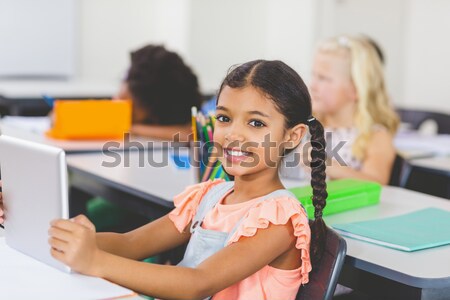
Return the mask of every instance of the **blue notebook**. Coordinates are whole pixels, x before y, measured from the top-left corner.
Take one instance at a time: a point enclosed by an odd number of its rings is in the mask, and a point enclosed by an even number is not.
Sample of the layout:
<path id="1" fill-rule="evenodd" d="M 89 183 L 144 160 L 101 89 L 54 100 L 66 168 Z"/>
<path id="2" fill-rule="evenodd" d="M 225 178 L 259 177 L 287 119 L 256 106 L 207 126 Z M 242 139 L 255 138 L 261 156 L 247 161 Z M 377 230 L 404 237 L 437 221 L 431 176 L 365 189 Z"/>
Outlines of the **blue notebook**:
<path id="1" fill-rule="evenodd" d="M 428 208 L 406 214 L 387 218 L 368 221 L 340 224 L 336 224 L 332 226 L 343 236 L 365 241 L 379 245 L 408 252 L 420 250 L 450 244 L 450 211 L 434 208 Z"/>

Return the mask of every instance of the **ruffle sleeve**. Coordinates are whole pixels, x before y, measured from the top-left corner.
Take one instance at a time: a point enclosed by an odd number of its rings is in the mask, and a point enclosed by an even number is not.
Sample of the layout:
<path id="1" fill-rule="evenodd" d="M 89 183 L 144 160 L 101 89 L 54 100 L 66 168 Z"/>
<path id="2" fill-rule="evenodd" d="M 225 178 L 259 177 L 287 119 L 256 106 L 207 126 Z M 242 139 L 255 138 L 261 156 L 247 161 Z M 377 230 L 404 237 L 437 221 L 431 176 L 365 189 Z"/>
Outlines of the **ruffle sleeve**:
<path id="1" fill-rule="evenodd" d="M 283 225 L 291 222 L 294 230 L 293 234 L 297 237 L 296 248 L 301 250 L 301 254 L 302 264 L 300 268 L 301 276 L 301 283 L 306 284 L 309 280 L 309 273 L 312 268 L 310 257 L 310 245 L 311 233 L 306 213 L 298 200 L 285 196 L 266 200 L 257 204 L 247 212 L 242 223 L 239 226 L 234 234 L 229 239 L 228 244 L 236 242 L 242 237 L 249 237 L 255 235 L 258 229 L 263 229 L 268 228 L 269 224 L 279 225 Z"/>
<path id="2" fill-rule="evenodd" d="M 186 187 L 184 191 L 179 194 L 175 196 L 173 200 L 175 207 L 169 214 L 169 218 L 180 232 L 184 232 L 186 227 L 191 221 L 195 215 L 199 204 L 203 198 L 206 193 L 214 186 L 225 181 L 222 179 L 217 179 L 213 181 L 211 180 L 197 184 Z"/>

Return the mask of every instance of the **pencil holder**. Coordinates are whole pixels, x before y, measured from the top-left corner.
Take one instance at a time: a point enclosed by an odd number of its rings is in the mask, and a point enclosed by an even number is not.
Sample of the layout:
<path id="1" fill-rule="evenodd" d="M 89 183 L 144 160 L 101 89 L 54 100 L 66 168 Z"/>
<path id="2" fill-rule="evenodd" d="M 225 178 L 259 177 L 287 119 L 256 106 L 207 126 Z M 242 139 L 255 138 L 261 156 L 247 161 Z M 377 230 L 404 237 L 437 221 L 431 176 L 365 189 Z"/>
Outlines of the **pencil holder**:
<path id="1" fill-rule="evenodd" d="M 227 180 L 231 180 L 224 171 L 218 158 L 217 150 L 214 146 L 213 135 L 215 120 L 213 116 L 206 117 L 200 112 L 197 113 L 196 109 L 193 109 L 192 123 L 193 137 L 193 142 L 191 143 L 192 155 L 194 159 L 193 166 L 197 169 L 198 181 L 203 182 L 212 179 L 221 178 Z"/>

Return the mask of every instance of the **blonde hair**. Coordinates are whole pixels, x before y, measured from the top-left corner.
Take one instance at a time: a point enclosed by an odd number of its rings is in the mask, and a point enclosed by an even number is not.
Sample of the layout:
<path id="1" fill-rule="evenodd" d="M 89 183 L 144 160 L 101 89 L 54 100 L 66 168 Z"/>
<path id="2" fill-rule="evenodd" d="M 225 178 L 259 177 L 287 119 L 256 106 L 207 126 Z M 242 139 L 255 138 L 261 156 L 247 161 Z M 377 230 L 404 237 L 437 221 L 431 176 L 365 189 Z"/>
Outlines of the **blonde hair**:
<path id="1" fill-rule="evenodd" d="M 375 125 L 380 125 L 387 129 L 390 134 L 395 135 L 399 124 L 399 120 L 398 116 L 391 105 L 386 89 L 384 78 L 382 62 L 374 47 L 366 37 L 360 37 L 341 36 L 328 39 L 318 46 L 318 53 L 330 54 L 334 54 L 348 60 L 351 78 L 356 90 L 358 99 L 356 111 L 354 117 L 355 125 L 358 130 L 358 135 L 353 145 L 352 151 L 354 156 L 359 159 L 363 160 L 365 155 L 368 142 L 372 134 Z"/>

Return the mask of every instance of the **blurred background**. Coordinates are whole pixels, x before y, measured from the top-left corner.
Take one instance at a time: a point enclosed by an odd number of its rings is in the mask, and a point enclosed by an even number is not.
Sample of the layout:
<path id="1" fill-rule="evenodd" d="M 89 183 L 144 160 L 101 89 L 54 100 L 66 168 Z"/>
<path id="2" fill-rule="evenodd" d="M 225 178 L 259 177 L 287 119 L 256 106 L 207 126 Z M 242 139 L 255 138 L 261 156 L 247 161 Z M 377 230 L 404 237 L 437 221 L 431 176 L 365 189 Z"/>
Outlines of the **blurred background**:
<path id="1" fill-rule="evenodd" d="M 0 0 L 0 94 L 2 90 L 2 82 L 28 80 L 63 80 L 101 83 L 116 88 L 123 77 L 129 64 L 129 52 L 150 43 L 163 44 L 169 49 L 178 52 L 197 74 L 203 94 L 213 94 L 231 65 L 258 58 L 281 59 L 293 67 L 308 81 L 315 47 L 320 40 L 334 35 L 361 33 L 369 36 L 379 43 L 386 56 L 386 76 L 389 90 L 393 103 L 398 107 L 417 108 L 450 113 L 450 90 L 446 75 L 450 65 L 450 41 L 447 36 L 450 28 L 450 2 L 445 0 L 274 0 L 52 0 Z"/>

